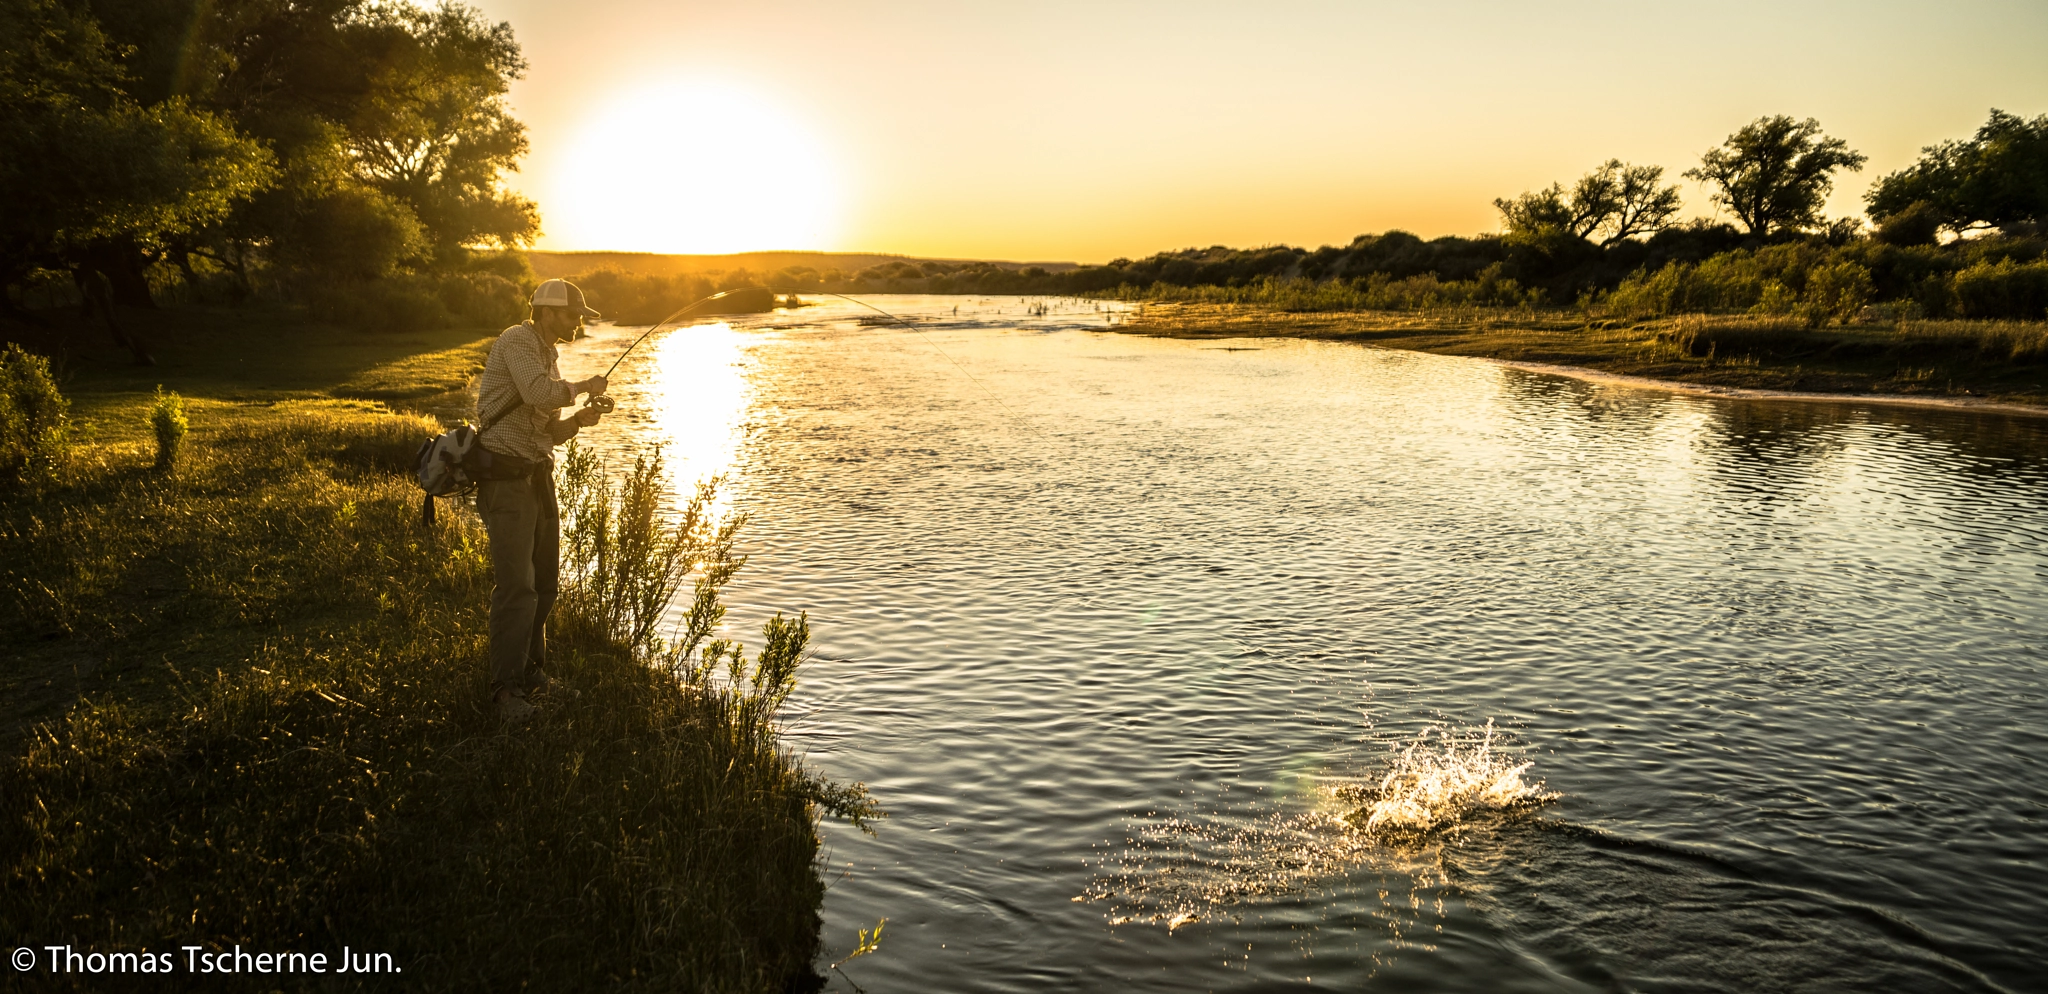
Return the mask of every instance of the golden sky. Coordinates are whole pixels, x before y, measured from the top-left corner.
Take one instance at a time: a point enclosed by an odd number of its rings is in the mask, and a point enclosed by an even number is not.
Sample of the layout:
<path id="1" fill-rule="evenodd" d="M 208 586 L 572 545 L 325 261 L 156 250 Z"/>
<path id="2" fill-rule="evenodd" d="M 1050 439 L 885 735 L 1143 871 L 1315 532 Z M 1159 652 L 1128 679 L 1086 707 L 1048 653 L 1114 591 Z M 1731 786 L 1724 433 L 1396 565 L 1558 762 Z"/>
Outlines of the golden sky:
<path id="1" fill-rule="evenodd" d="M 692 0 L 480 0 L 487 17 L 510 22 L 532 66 L 511 96 L 534 144 L 515 185 L 541 204 L 544 248 L 711 252 L 782 249 L 882 251 L 921 256 L 1094 262 L 1195 245 L 1329 244 L 1396 227 L 1431 236 L 1496 230 L 1491 199 L 1574 178 L 1608 158 L 1664 165 L 1672 180 L 1733 130 L 1761 114 L 1813 117 L 1871 160 L 1838 183 L 1830 214 L 1858 213 L 1869 180 L 1911 162 L 1921 146 L 1971 133 L 1993 106 L 2028 116 L 2048 113 L 2048 2 L 1488 2 L 888 2 L 700 2 Z M 1683 181 L 1687 214 L 1710 214 L 1704 191 Z"/>

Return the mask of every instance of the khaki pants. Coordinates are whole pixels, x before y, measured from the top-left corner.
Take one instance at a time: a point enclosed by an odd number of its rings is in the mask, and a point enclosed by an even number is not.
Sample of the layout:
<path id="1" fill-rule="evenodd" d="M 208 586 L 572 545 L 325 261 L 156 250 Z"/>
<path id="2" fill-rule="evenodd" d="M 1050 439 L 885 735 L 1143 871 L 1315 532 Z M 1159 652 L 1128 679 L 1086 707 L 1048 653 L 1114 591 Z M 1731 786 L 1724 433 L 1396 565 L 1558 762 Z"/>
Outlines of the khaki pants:
<path id="1" fill-rule="evenodd" d="M 492 694 L 505 687 L 522 694 L 534 684 L 547 659 L 545 627 L 558 593 L 559 567 L 559 514 L 551 471 L 544 467 L 530 479 L 481 482 L 477 502 L 488 535 L 495 585 L 491 599 L 489 629 Z"/>

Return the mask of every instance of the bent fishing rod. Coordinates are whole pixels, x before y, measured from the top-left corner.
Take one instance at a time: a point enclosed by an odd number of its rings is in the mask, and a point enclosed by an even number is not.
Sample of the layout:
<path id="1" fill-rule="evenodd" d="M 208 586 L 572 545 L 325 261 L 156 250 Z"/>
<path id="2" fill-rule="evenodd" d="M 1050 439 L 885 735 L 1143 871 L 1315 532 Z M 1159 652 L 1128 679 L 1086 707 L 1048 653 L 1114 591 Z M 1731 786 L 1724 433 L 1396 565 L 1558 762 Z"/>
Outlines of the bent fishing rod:
<path id="1" fill-rule="evenodd" d="M 986 395 L 1007 413 L 1015 413 L 962 365 L 913 323 L 856 297 L 831 291 L 761 285 L 751 285 L 722 291 L 695 301 L 669 314 L 640 334 L 615 360 L 604 374 L 608 386 L 611 375 L 629 354 L 654 333 L 669 323 L 708 303 L 748 290 L 835 297 L 875 312 L 895 324 L 915 332 L 957 368 Z M 615 410 L 616 402 L 610 396 L 598 395 L 587 399 L 585 406 L 606 415 Z"/>

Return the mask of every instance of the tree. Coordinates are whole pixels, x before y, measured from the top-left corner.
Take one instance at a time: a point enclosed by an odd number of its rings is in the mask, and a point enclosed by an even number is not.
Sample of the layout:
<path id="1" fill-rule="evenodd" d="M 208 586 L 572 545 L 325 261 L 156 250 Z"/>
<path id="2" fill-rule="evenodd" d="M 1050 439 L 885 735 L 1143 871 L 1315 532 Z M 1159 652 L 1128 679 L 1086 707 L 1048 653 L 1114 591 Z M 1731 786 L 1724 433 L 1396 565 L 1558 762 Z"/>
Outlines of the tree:
<path id="1" fill-rule="evenodd" d="M 1670 226 L 1680 207 L 1680 195 L 1676 185 L 1661 186 L 1663 167 L 1650 165 L 1636 166 L 1610 159 L 1606 164 L 1580 181 L 1581 197 L 1597 197 L 1600 202 L 1611 205 L 1611 210 L 1595 230 L 1605 229 L 1606 234 L 1600 244 L 1605 245 L 1640 234 L 1654 233 Z"/>
<path id="2" fill-rule="evenodd" d="M 414 266 L 464 257 L 464 245 L 520 246 L 538 230 L 534 204 L 503 192 L 501 180 L 527 148 L 523 127 L 510 116 L 503 95 L 525 66 L 508 24 L 491 24 L 471 9 L 453 4 L 427 9 L 399 0 L 86 0 L 116 41 L 127 46 L 133 92 L 169 97 L 177 94 L 238 123 L 275 150 L 280 165 L 278 183 L 246 202 L 226 221 L 174 246 L 171 258 L 210 257 L 233 272 L 252 256 L 282 264 L 287 271 L 326 272 L 333 262 L 356 274 L 389 271 L 391 261 Z"/>
<path id="3" fill-rule="evenodd" d="M 405 204 L 371 187 L 346 185 L 325 196 L 306 202 L 288 237 L 276 249 L 284 263 L 325 276 L 377 279 L 391 274 L 407 261 L 419 257 L 425 248 L 424 234 L 414 212 Z"/>
<path id="4" fill-rule="evenodd" d="M 299 222 L 317 199 L 332 194 L 351 177 L 337 120 L 368 96 L 377 63 L 376 53 L 352 42 L 351 27 L 364 0 L 78 0 L 96 19 L 120 54 L 124 91 L 143 104 L 176 99 L 228 122 L 269 149 L 277 165 L 275 180 L 236 204 L 226 217 L 167 239 L 162 256 L 190 275 L 194 258 L 208 258 L 239 278 L 241 292 L 249 291 L 248 264 L 276 257 L 277 250 L 306 230 Z"/>
<path id="5" fill-rule="evenodd" d="M 1860 170 L 1868 157 L 1849 149 L 1843 140 L 1825 136 L 1814 118 L 1799 123 L 1784 114 L 1757 119 L 1729 137 L 1722 146 L 1706 151 L 1699 166 L 1682 174 L 1713 187 L 1712 202 L 1731 213 L 1755 237 L 1766 237 L 1778 231 L 1807 229 L 1823 223 L 1820 212 L 1837 169 Z"/>
<path id="6" fill-rule="evenodd" d="M 221 220 L 239 203 L 274 180 L 271 154 L 221 118 L 175 97 L 144 106 L 125 91 L 128 78 L 96 23 L 55 0 L 15 0 L 0 6 L 0 32 L 15 40 L 0 51 L 0 199 L 8 208 L 0 217 L 0 278 L 16 282 L 34 265 L 71 268 L 89 304 L 113 302 L 149 305 L 141 266 L 178 236 Z M 140 362 L 148 355 L 132 343 Z"/>
<path id="7" fill-rule="evenodd" d="M 1949 141 L 1923 148 L 1921 158 L 1912 165 L 1879 179 L 1866 194 L 1866 205 L 1872 217 L 1887 228 L 1899 217 L 1926 214 L 1941 227 L 1959 235 L 1968 231 L 2048 223 L 2048 114 L 2029 120 L 1995 109 L 1971 139 Z"/>
<path id="8" fill-rule="evenodd" d="M 1512 233 L 1533 234 L 1550 231 L 1567 233 L 1576 237 L 1584 237 L 1578 229 L 1580 213 L 1560 184 L 1553 183 L 1549 188 L 1531 192 L 1527 192 L 1513 199 L 1498 198 L 1492 203 L 1502 213 L 1504 226 Z"/>
<path id="9" fill-rule="evenodd" d="M 1568 195 L 1560 184 L 1510 200 L 1497 198 L 1494 202 L 1510 232 L 1533 235 L 1546 231 L 1558 231 L 1589 241 L 1597 235 L 1602 246 L 1667 227 L 1680 207 L 1677 186 L 1660 187 L 1663 171 L 1660 166 L 1633 166 L 1613 158 L 1578 181 Z"/>
<path id="10" fill-rule="evenodd" d="M 1945 226 L 1944 218 L 1933 206 L 1923 200 L 1915 200 L 1904 208 L 1884 215 L 1874 233 L 1876 240 L 1882 243 L 1902 246 L 1933 245 L 1939 242 L 1939 233 Z"/>
<path id="11" fill-rule="evenodd" d="M 526 66 L 508 24 L 489 24 L 472 8 L 449 4 L 432 10 L 396 5 L 375 7 L 365 15 L 365 27 L 385 37 L 383 66 L 366 101 L 347 119 L 347 146 L 359 176 L 370 185 L 413 206 L 436 252 L 444 253 L 481 242 L 512 248 L 529 242 L 539 229 L 535 204 L 501 190 L 502 175 L 513 170 L 528 147 L 524 126 L 510 116 L 505 97 L 510 81 L 521 77 Z"/>

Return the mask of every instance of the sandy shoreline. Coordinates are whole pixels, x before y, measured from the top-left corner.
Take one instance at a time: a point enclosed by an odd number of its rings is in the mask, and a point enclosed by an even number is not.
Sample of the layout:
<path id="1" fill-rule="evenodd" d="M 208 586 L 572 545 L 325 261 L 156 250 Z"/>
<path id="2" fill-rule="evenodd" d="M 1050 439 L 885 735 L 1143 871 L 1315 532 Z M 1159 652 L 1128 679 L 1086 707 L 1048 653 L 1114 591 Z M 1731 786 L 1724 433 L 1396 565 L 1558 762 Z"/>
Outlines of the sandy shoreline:
<path id="1" fill-rule="evenodd" d="M 1773 390 L 1691 383 L 1625 374 L 1610 373 L 1576 366 L 1468 356 L 1502 366 L 1534 372 L 1565 376 L 1584 381 L 1675 393 L 1736 399 L 1867 404 L 1939 408 L 2048 418 L 2048 408 L 1973 398 L 1919 396 L 1913 395 Z M 1391 351 L 1418 351 L 1414 350 L 1387 349 Z"/>
<path id="2" fill-rule="evenodd" d="M 1835 391 L 1790 390 L 1700 383 L 1608 371 L 1578 365 L 1503 358 L 1448 349 L 1407 346 L 1376 341 L 1361 341 L 1346 334 L 1324 315 L 1316 315 L 1325 321 L 1309 333 L 1256 333 L 1262 330 L 1249 322 L 1207 322 L 1195 326 L 1165 327 L 1152 322 L 1117 325 L 1107 329 L 1118 333 L 1171 338 L 1256 341 L 1276 338 L 1323 341 L 1342 341 L 1368 348 L 1474 359 L 1526 371 L 1564 376 L 1588 382 L 1673 393 L 1734 399 L 1863 404 L 1935 408 L 2048 418 L 2048 405 L 2036 405 L 1971 396 Z M 1268 317 L 1254 312 L 1230 315 L 1237 318 Z M 1443 329 L 1446 335 L 1475 334 L 1458 329 Z"/>

